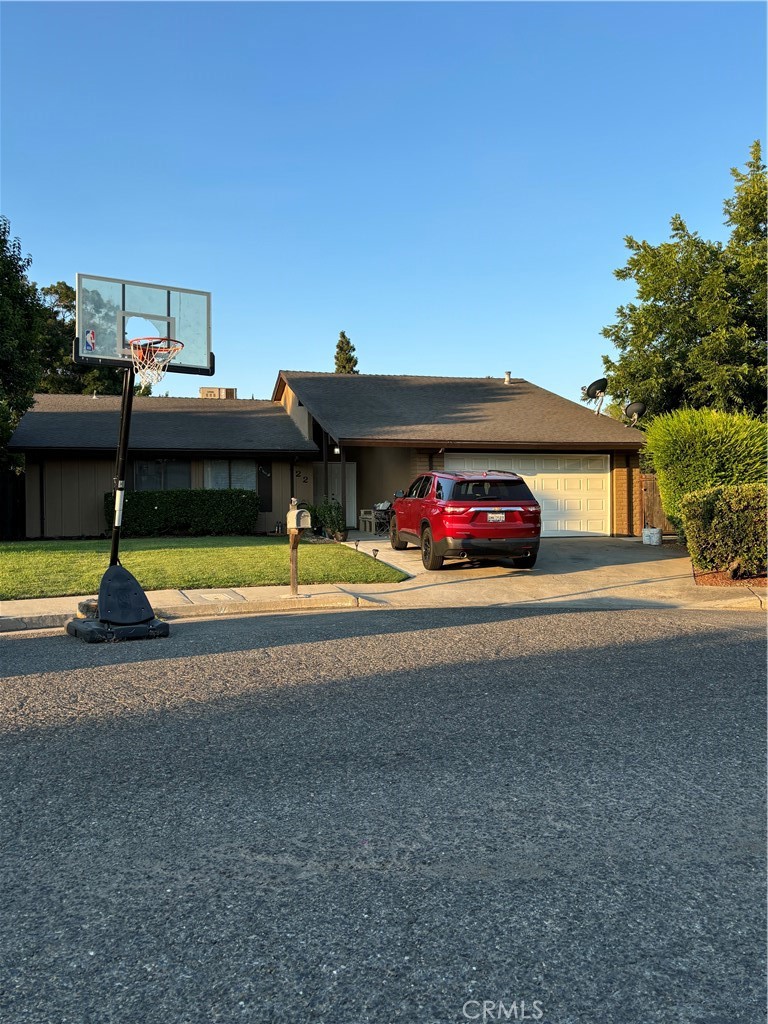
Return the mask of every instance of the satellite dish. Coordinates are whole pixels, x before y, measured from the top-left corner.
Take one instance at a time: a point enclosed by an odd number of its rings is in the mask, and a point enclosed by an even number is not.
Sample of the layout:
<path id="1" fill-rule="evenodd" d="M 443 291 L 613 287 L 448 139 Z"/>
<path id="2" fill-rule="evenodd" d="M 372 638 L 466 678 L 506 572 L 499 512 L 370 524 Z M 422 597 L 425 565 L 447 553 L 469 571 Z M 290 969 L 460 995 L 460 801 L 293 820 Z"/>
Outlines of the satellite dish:
<path id="1" fill-rule="evenodd" d="M 605 393 L 608 384 L 607 379 L 601 378 L 591 383 L 586 389 L 587 398 L 593 399 L 603 397 Z"/>
<path id="2" fill-rule="evenodd" d="M 600 413 L 602 403 L 608 383 L 607 379 L 602 378 L 592 382 L 588 387 L 582 387 L 582 396 L 590 400 L 598 399 L 598 403 L 595 411 L 596 415 Z"/>
<path id="3" fill-rule="evenodd" d="M 646 411 L 646 405 L 641 402 L 632 402 L 627 405 L 624 410 L 624 416 L 631 421 L 625 425 L 627 426 L 635 426 L 638 420 Z"/>

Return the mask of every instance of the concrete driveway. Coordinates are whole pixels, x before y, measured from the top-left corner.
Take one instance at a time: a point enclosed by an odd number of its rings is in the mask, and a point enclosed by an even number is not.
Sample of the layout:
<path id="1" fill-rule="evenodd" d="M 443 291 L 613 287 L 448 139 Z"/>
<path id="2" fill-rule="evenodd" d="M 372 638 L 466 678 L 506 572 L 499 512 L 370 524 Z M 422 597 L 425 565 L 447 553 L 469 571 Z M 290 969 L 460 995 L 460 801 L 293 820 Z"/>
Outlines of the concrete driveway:
<path id="1" fill-rule="evenodd" d="M 690 560 L 684 548 L 673 542 L 657 547 L 642 544 L 640 539 L 585 537 L 543 539 L 536 567 L 532 570 L 514 570 L 509 563 L 447 561 L 438 572 L 427 572 L 422 566 L 419 548 L 409 547 L 404 551 L 393 551 L 387 537 L 372 538 L 370 534 L 351 533 L 347 545 L 372 556 L 375 549 L 378 558 L 412 575 L 406 583 L 365 586 L 366 597 L 379 599 L 397 607 L 440 607 L 575 601 L 607 606 L 642 606 L 751 609 L 758 612 L 764 606 L 765 590 L 747 587 L 715 588 L 696 586 Z"/>

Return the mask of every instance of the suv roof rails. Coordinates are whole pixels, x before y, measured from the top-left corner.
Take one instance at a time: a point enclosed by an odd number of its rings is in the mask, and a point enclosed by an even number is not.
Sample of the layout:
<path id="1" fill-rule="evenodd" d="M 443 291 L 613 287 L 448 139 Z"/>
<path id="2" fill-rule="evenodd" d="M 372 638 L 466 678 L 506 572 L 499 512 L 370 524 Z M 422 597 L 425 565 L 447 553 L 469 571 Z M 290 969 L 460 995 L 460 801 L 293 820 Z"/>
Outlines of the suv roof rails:
<path id="1" fill-rule="evenodd" d="M 513 476 L 517 477 L 519 474 L 513 471 L 489 470 L 485 471 L 479 470 L 472 471 L 466 470 L 458 470 L 454 471 L 448 470 L 433 470 L 429 472 L 450 476 L 469 478 L 492 477 L 497 476 Z"/>

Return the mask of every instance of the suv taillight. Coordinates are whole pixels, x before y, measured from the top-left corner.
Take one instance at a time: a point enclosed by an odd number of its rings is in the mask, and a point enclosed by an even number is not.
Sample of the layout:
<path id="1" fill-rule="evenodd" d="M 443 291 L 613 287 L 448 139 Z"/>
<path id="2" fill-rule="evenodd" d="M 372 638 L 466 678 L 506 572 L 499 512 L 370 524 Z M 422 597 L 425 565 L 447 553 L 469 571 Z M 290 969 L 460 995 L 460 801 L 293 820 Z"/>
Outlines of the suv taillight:
<path id="1" fill-rule="evenodd" d="M 444 505 L 444 512 L 447 514 L 459 514 L 463 513 L 467 511 L 467 506 Z"/>

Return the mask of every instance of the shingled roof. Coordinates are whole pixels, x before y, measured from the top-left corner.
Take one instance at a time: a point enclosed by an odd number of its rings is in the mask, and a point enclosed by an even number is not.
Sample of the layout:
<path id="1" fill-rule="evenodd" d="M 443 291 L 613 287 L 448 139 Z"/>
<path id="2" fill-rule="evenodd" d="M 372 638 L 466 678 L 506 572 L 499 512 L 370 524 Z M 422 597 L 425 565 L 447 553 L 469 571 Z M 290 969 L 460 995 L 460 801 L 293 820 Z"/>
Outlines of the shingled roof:
<path id="1" fill-rule="evenodd" d="M 269 400 L 237 400 L 135 397 L 133 404 L 130 439 L 130 451 L 164 451 L 178 453 L 214 453 L 251 456 L 255 453 L 278 455 L 317 454 L 317 447 L 303 436 L 283 407 Z M 40 450 L 107 452 L 113 454 L 117 448 L 121 400 L 119 396 L 44 395 L 36 395 L 34 407 L 22 418 L 8 445 L 11 450 L 29 452 Z"/>
<path id="2" fill-rule="evenodd" d="M 281 371 L 272 397 L 279 401 L 286 383 L 316 420 L 337 442 L 350 443 L 437 444 L 441 446 L 573 450 L 637 450 L 644 444 L 644 436 L 639 430 L 627 427 L 608 416 L 595 415 L 594 409 L 561 397 L 518 377 L 506 384 L 497 378 L 474 378 L 366 375 Z"/>

